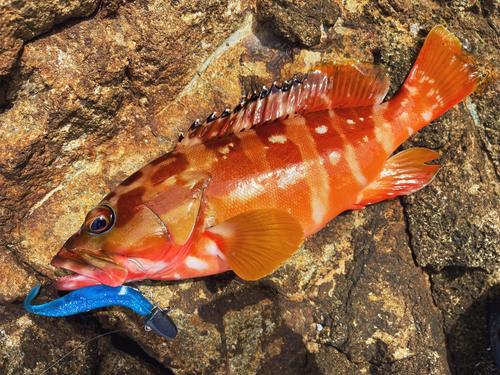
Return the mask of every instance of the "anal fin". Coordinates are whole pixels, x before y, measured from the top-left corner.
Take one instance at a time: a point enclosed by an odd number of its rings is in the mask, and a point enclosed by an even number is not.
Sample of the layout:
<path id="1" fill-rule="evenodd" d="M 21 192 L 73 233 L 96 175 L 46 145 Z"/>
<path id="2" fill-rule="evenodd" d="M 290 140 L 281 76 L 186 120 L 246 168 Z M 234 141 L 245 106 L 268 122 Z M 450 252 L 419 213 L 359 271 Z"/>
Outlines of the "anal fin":
<path id="1" fill-rule="evenodd" d="M 424 187 L 430 183 L 440 168 L 440 165 L 427 165 L 423 163 L 439 158 L 440 154 L 425 148 L 413 148 L 399 153 L 388 159 L 378 179 L 373 182 L 369 185 L 358 195 L 357 202 L 347 209 L 360 209 L 367 205 L 376 203 L 389 198 L 397 196 L 410 194 Z"/>
<path id="2" fill-rule="evenodd" d="M 286 211 L 275 209 L 260 209 L 250 211 L 237 215 L 206 231 L 206 235 L 214 241 L 219 249 L 223 258 L 234 272 L 244 280 L 257 280 L 271 273 L 292 256 L 298 249 L 304 238 L 304 231 L 299 221 Z"/>

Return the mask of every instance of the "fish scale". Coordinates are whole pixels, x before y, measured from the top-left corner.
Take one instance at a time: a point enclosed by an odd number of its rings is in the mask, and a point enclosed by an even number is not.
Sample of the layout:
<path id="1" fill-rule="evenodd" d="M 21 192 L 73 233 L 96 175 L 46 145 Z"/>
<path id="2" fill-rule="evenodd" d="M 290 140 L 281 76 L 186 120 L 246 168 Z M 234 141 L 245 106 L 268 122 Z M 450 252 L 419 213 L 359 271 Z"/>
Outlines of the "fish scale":
<path id="1" fill-rule="evenodd" d="M 341 65 L 321 62 L 304 79 L 266 89 L 218 117 L 212 114 L 203 125 L 196 121 L 176 149 L 145 166 L 122 183 L 88 214 L 82 229 L 68 240 L 52 261 L 52 265 L 68 269 L 76 273 L 56 280 L 55 287 L 67 290 L 98 284 L 114 286 L 143 279 L 181 279 L 210 275 L 230 270 L 246 280 L 256 280 L 271 273 L 294 254 L 305 237 L 315 233 L 341 212 L 351 209 L 358 209 L 391 197 L 411 193 L 427 185 L 437 173 L 439 166 L 424 164 L 440 156 L 431 150 L 416 148 L 390 156 L 407 138 L 475 90 L 478 77 L 472 60 L 462 52 L 460 42 L 442 26 L 437 26 L 430 33 L 407 79 L 398 93 L 388 102 L 382 104 L 390 78 L 384 68 L 352 62 Z"/>

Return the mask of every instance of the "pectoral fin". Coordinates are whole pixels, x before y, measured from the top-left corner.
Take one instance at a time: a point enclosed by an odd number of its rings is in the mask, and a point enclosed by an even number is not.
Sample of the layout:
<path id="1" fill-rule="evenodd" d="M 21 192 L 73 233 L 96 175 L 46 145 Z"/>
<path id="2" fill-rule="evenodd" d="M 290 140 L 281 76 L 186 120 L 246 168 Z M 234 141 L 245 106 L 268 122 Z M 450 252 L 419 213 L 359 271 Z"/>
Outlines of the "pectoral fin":
<path id="1" fill-rule="evenodd" d="M 241 278 L 247 280 L 257 280 L 273 272 L 294 254 L 298 249 L 304 238 L 304 232 L 300 222 L 286 211 L 275 209 L 260 209 L 246 212 L 233 217 L 206 231 L 207 235 L 212 238 L 219 248 L 224 259 L 232 270 Z"/>
<path id="2" fill-rule="evenodd" d="M 389 198 L 401 195 L 406 195 L 415 192 L 430 183 L 440 168 L 440 165 L 427 165 L 423 163 L 439 158 L 440 154 L 425 148 L 413 148 L 399 153 L 388 159 L 381 173 L 379 178 L 366 187 L 358 196 L 357 202 L 348 209 L 359 209 L 369 204 L 373 204 Z"/>

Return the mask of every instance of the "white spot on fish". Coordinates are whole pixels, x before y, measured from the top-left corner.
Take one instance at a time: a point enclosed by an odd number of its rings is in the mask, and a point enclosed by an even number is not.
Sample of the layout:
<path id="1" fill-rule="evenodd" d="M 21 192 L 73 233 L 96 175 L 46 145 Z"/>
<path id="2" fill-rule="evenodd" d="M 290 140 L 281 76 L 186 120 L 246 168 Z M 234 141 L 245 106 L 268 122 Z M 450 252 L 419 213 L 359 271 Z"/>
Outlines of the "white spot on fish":
<path id="1" fill-rule="evenodd" d="M 435 91 L 434 87 L 433 89 L 432 87 L 427 94 L 427 97 L 432 97 L 430 96 L 434 95 Z"/>
<path id="2" fill-rule="evenodd" d="M 185 262 L 186 266 L 192 269 L 201 270 L 206 269 L 208 268 L 208 264 L 204 261 L 198 258 L 192 256 L 188 256 Z"/>
<path id="3" fill-rule="evenodd" d="M 340 160 L 340 154 L 334 151 L 329 154 L 329 160 L 332 165 L 336 165 Z"/>
<path id="4" fill-rule="evenodd" d="M 219 147 L 218 152 L 224 155 L 229 153 L 230 152 L 229 145 L 224 146 L 226 147 L 220 148 Z"/>
<path id="5" fill-rule="evenodd" d="M 406 85 L 406 88 L 412 96 L 418 95 L 418 89 L 410 85 Z"/>
<path id="6" fill-rule="evenodd" d="M 181 276 L 178 274 L 176 273 L 172 276 L 176 279 L 181 279 Z"/>
<path id="7" fill-rule="evenodd" d="M 291 185 L 293 185 L 298 182 L 305 178 L 305 174 L 304 165 L 300 166 L 291 166 L 289 169 L 279 170 L 275 172 L 277 176 L 277 186 L 280 188 L 286 188 Z"/>
<path id="8" fill-rule="evenodd" d="M 274 135 L 268 138 L 269 142 L 274 143 L 279 143 L 284 144 L 287 140 L 286 136 L 284 135 Z"/>
<path id="9" fill-rule="evenodd" d="M 430 79 L 429 82 L 429 83 L 433 84 L 435 82 L 434 79 Z"/>
<path id="10" fill-rule="evenodd" d="M 224 147 L 219 148 L 218 151 L 220 153 L 224 155 L 229 153 L 230 151 L 230 147 L 234 147 L 234 143 L 230 142 L 232 143 L 230 143 Z"/>
<path id="11" fill-rule="evenodd" d="M 328 129 L 327 128 L 327 127 L 323 125 L 323 126 L 318 127 L 315 129 L 316 133 L 321 134 L 322 134 L 326 133 Z"/>
<path id="12" fill-rule="evenodd" d="M 347 122 L 349 124 L 355 124 L 355 121 L 354 121 L 350 119 L 348 119 Z"/>
<path id="13" fill-rule="evenodd" d="M 377 126 L 374 130 L 375 136 L 380 145 L 381 145 L 388 154 L 392 153 L 393 149 L 392 140 L 391 142 L 392 134 L 391 127 L 389 123 L 385 123 L 381 125 L 383 126 Z"/>
<path id="14" fill-rule="evenodd" d="M 208 240 L 208 243 L 206 247 L 206 250 L 208 254 L 218 256 L 225 261 L 226 259 L 226 257 L 222 253 L 218 247 L 216 243 L 211 240 Z"/>
<path id="15" fill-rule="evenodd" d="M 360 121 L 364 121 L 364 118 L 362 117 L 359 118 Z"/>
<path id="16" fill-rule="evenodd" d="M 368 136 L 364 136 L 363 139 L 364 142 L 368 142 L 369 140 Z"/>
<path id="17" fill-rule="evenodd" d="M 411 136 L 415 133 L 414 132 L 412 128 L 408 128 L 408 132 L 409 136 Z"/>
<path id="18" fill-rule="evenodd" d="M 367 181 L 361 170 L 353 147 L 349 144 L 347 144 L 346 147 L 346 159 L 353 174 L 357 181 L 362 185 L 366 185 Z"/>
<path id="19" fill-rule="evenodd" d="M 425 112 L 422 114 L 422 118 L 425 120 L 423 121 L 430 122 L 432 118 L 432 112 L 428 111 L 430 112 Z"/>
<path id="20" fill-rule="evenodd" d="M 316 224 L 322 224 L 326 212 L 325 209 L 325 203 L 321 200 L 316 197 L 314 197 L 312 203 L 312 217 Z"/>

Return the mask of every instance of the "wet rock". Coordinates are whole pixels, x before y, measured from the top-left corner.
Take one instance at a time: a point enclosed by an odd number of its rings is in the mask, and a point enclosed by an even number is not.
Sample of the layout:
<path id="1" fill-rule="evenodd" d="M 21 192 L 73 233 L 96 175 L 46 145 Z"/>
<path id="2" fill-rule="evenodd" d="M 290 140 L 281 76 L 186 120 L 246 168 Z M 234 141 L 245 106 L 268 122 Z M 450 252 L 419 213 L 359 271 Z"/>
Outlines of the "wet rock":
<path id="1" fill-rule="evenodd" d="M 414 145 L 430 145 L 442 155 L 438 163 L 443 166 L 428 192 L 421 200 L 416 194 L 405 198 L 413 246 L 419 265 L 437 270 L 450 266 L 479 268 L 491 272 L 498 271 L 500 251 L 500 238 L 498 230 L 500 223 L 500 206 L 499 195 L 500 187 L 495 175 L 495 170 L 486 153 L 481 151 L 481 136 L 471 117 L 467 118 L 468 108 L 462 104 L 442 117 L 435 124 L 445 130 L 445 138 L 440 140 L 433 139 L 437 134 L 431 130 L 422 132 L 414 140 Z M 468 105 L 472 107 L 472 101 L 467 100 Z"/>

